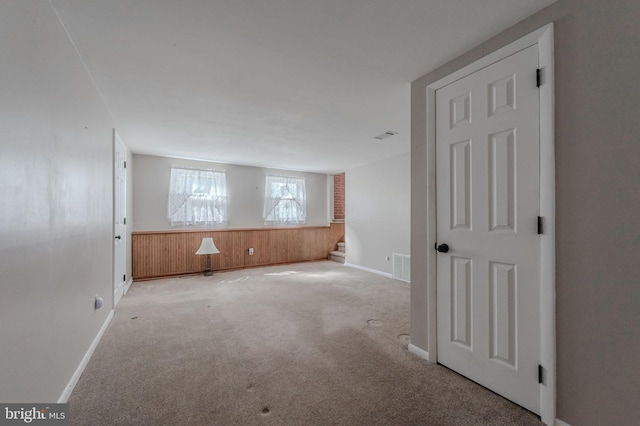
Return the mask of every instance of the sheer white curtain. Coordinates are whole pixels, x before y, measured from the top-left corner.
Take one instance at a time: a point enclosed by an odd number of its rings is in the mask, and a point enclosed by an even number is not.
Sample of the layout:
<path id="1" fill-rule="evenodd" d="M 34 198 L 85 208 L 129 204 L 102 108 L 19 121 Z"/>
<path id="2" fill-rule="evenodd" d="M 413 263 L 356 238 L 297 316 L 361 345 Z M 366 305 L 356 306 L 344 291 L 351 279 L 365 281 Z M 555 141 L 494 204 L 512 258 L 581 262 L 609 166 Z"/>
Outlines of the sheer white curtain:
<path id="1" fill-rule="evenodd" d="M 172 226 L 181 225 L 224 225 L 227 221 L 227 202 L 226 173 L 222 171 L 191 169 L 172 167 L 171 174 L 168 203 L 168 216 Z"/>
<path id="2" fill-rule="evenodd" d="M 263 214 L 264 223 L 269 225 L 278 224 L 304 224 L 306 219 L 306 196 L 305 179 L 297 177 L 266 175 L 265 180 L 265 198 Z"/>

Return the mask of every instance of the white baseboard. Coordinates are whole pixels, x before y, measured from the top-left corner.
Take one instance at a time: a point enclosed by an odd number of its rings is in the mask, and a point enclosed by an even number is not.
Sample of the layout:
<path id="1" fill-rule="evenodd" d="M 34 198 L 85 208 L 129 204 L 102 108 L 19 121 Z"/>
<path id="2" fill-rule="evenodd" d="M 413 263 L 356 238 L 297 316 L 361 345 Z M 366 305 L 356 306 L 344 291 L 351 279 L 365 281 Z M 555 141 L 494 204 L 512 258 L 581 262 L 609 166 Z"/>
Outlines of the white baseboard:
<path id="1" fill-rule="evenodd" d="M 125 285 L 124 290 L 124 295 L 126 295 L 129 290 L 130 286 L 131 287 L 133 280 L 132 276 Z"/>
<path id="2" fill-rule="evenodd" d="M 429 353 L 426 351 L 410 343 L 408 346 L 408 350 L 419 357 L 429 361 Z"/>
<path id="3" fill-rule="evenodd" d="M 357 265 L 349 263 L 345 263 L 344 266 L 356 269 L 361 270 L 379 275 L 389 278 L 393 278 L 391 273 L 388 273 L 372 269 Z"/>
<path id="4" fill-rule="evenodd" d="M 571 425 L 561 420 L 557 419 L 555 421 L 555 426 L 571 426 Z"/>
<path id="5" fill-rule="evenodd" d="M 99 331 L 84 356 L 63 392 L 58 401 L 58 403 L 66 403 L 75 387 L 94 352 L 103 335 L 111 321 L 114 315 L 114 310 L 111 310 Z"/>

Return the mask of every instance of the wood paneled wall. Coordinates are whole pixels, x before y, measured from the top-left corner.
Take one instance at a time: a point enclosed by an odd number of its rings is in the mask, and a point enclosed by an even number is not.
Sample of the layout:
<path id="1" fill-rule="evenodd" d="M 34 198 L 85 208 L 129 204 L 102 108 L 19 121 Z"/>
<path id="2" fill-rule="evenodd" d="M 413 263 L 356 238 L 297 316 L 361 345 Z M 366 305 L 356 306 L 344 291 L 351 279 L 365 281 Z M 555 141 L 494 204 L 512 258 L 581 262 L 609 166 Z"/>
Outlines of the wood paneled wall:
<path id="1" fill-rule="evenodd" d="M 326 259 L 329 251 L 334 250 L 337 242 L 344 240 L 344 223 L 333 223 L 327 227 L 270 228 L 194 231 L 157 231 L 132 233 L 132 263 L 134 280 L 155 278 L 201 272 L 205 270 L 206 256 L 194 255 L 204 237 L 212 237 L 221 254 L 211 255 L 212 270 L 224 270 L 255 266 L 314 260 Z M 249 256 L 248 248 L 254 248 L 254 255 Z"/>

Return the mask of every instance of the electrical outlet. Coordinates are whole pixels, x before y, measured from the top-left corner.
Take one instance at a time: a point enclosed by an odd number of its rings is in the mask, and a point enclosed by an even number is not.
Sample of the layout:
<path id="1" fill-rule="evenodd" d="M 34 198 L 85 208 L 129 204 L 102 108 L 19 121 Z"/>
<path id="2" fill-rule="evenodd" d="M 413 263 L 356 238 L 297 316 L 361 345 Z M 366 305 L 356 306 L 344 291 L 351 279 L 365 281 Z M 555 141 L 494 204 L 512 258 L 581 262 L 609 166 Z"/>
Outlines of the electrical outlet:
<path id="1" fill-rule="evenodd" d="M 254 253 L 254 248 L 249 248 L 248 251 L 249 255 L 253 255 Z"/>

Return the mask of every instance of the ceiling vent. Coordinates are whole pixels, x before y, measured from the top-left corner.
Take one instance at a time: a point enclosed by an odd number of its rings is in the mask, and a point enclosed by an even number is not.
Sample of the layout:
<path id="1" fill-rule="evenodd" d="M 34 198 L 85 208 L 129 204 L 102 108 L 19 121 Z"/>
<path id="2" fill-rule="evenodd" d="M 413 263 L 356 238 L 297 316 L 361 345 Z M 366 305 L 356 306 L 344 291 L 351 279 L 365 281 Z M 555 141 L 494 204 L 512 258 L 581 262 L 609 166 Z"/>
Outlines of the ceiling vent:
<path id="1" fill-rule="evenodd" d="M 387 131 L 383 133 L 374 137 L 374 139 L 381 140 L 385 139 L 398 134 L 398 132 L 392 131 Z"/>

